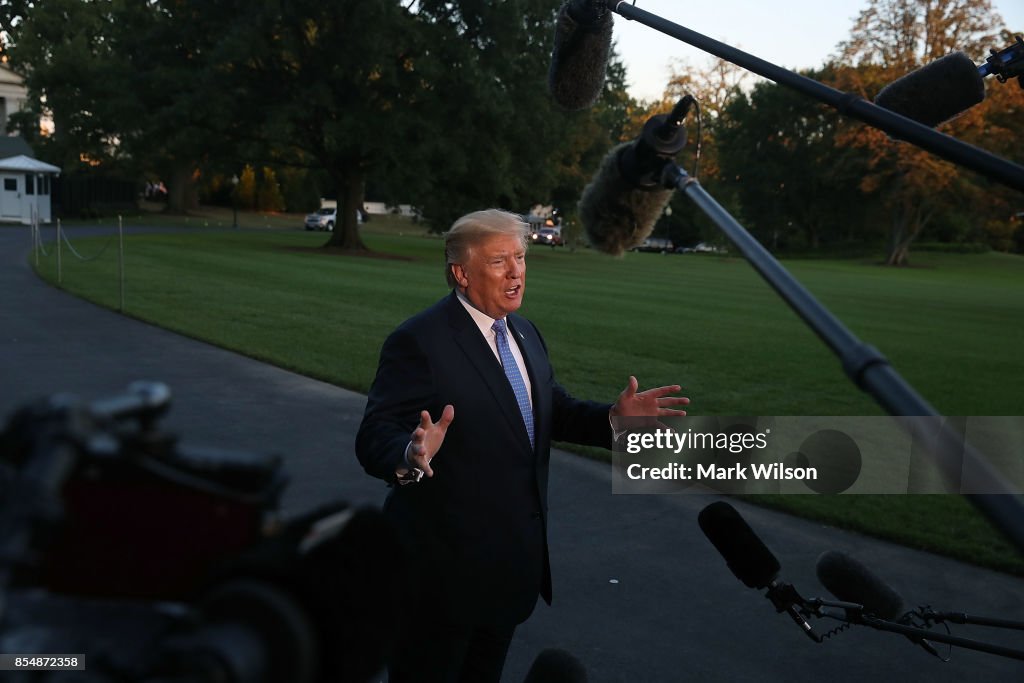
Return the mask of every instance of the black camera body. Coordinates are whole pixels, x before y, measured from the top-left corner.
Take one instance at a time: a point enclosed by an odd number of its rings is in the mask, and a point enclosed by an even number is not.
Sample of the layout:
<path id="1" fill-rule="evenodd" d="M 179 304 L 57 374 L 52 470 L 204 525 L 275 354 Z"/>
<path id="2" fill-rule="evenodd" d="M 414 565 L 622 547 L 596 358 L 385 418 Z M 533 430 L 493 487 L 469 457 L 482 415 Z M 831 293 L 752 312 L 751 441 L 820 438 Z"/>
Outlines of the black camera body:
<path id="1" fill-rule="evenodd" d="M 52 674 L 52 680 L 225 681 L 249 682 L 366 681 L 384 667 L 396 608 L 394 588 L 404 564 L 392 531 L 376 509 L 355 510 L 340 501 L 286 521 L 278 515 L 279 498 L 287 483 L 281 456 L 179 447 L 175 437 L 160 431 L 156 422 L 170 405 L 170 391 L 162 384 L 137 383 L 124 395 L 87 404 L 67 395 L 55 396 L 15 411 L 0 436 L 0 652 L 74 652 L 84 654 L 89 673 Z"/>

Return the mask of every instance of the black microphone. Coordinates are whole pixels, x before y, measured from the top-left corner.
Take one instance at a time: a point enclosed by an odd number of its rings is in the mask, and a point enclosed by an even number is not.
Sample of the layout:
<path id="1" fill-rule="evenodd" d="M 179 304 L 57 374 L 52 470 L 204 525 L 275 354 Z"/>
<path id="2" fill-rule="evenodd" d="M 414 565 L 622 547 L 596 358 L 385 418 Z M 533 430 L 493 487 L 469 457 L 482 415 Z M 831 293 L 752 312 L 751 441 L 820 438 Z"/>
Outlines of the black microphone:
<path id="1" fill-rule="evenodd" d="M 875 98 L 875 104 L 931 127 L 953 118 L 983 101 L 985 96 L 984 80 L 973 61 L 962 52 L 955 52 L 932 62 L 925 66 L 909 73 L 882 89 Z"/>
<path id="2" fill-rule="evenodd" d="M 603 0 L 570 0 L 561 6 L 557 16 L 552 57 L 548 77 L 549 92 L 559 105 L 570 110 L 580 110 L 592 106 L 598 99 L 602 91 L 610 55 L 613 23 L 612 16 Z"/>
<path id="3" fill-rule="evenodd" d="M 862 605 L 864 614 L 886 621 L 894 622 L 904 625 L 912 625 L 913 613 L 906 610 L 904 601 L 898 592 L 855 559 L 839 551 L 827 551 L 819 557 L 816 567 L 816 572 L 819 580 L 825 588 L 841 601 Z M 929 641 L 920 636 L 907 635 L 908 640 L 919 645 L 932 655 L 938 657 L 939 653 Z M 851 615 L 852 620 L 858 615 Z"/>
<path id="4" fill-rule="evenodd" d="M 826 589 L 841 601 L 862 605 L 866 614 L 891 622 L 902 616 L 905 610 L 903 599 L 896 591 L 856 560 L 839 551 L 827 551 L 820 556 L 817 562 L 816 571 L 819 580 Z"/>
<path id="5" fill-rule="evenodd" d="M 698 521 L 701 529 L 723 557 L 733 574 L 747 586 L 755 589 L 768 588 L 766 595 L 779 613 L 786 612 L 808 637 L 819 643 L 821 639 L 796 607 L 806 603 L 792 585 L 778 581 L 777 576 L 781 568 L 779 561 L 731 505 L 722 501 L 718 501 L 707 506 L 698 514 Z"/>
<path id="6" fill-rule="evenodd" d="M 733 574 L 748 587 L 759 589 L 768 587 L 777 576 L 781 568 L 779 561 L 732 506 L 726 502 L 718 501 L 707 506 L 698 514 L 698 521 L 702 531 L 723 557 Z"/>
<path id="7" fill-rule="evenodd" d="M 672 190 L 663 185 L 662 174 L 666 166 L 686 144 L 686 131 L 683 124 L 694 99 L 688 95 L 679 101 L 669 114 L 653 116 L 646 123 L 640 136 L 635 141 L 618 145 L 606 156 L 590 184 L 583 191 L 578 207 L 580 219 L 590 242 L 596 249 L 614 255 L 620 255 L 626 250 L 641 243 L 653 231 L 655 224 L 671 198 Z"/>
<path id="8" fill-rule="evenodd" d="M 524 683 L 587 683 L 588 679 L 586 670 L 580 661 L 569 652 L 559 649 L 546 649 L 541 652 L 534 661 L 527 674 Z"/>
<path id="9" fill-rule="evenodd" d="M 1024 88 L 1024 42 L 1019 35 L 1016 43 L 1001 51 L 991 50 L 991 56 L 979 67 L 963 52 L 951 53 L 907 74 L 882 89 L 875 98 L 875 104 L 928 126 L 934 127 L 959 115 L 983 101 L 985 97 L 984 77 L 994 74 L 1001 83 L 1017 76 Z"/>

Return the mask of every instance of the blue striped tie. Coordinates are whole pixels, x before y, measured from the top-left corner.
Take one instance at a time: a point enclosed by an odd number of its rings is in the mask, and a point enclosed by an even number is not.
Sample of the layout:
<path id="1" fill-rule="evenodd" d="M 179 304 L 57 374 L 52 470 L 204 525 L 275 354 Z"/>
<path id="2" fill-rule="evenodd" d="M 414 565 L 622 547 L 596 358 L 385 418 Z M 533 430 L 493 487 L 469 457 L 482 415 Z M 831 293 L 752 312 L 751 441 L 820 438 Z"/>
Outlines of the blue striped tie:
<path id="1" fill-rule="evenodd" d="M 498 352 L 505 374 L 511 385 L 518 403 L 528 434 L 531 446 L 534 446 L 534 421 L 526 386 L 517 364 L 508 344 L 505 319 L 494 321 L 491 329 L 495 332 Z"/>

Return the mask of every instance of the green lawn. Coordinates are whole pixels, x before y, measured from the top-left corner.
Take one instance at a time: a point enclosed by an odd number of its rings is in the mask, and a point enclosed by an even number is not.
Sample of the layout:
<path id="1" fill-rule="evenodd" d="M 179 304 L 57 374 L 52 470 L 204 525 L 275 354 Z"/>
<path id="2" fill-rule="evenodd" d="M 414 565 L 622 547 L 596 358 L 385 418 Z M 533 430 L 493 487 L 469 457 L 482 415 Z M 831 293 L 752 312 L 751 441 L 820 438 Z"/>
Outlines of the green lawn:
<path id="1" fill-rule="evenodd" d="M 536 248 L 529 255 L 528 294 L 522 311 L 544 331 L 560 381 L 577 395 L 612 400 L 632 372 L 644 386 L 680 383 L 692 400 L 693 413 L 725 415 L 877 415 L 882 411 L 845 378 L 836 359 L 740 258 L 691 255 L 630 254 L 615 260 L 592 252 Z M 412 223 L 379 217 L 364 227 L 364 240 L 381 258 L 345 256 L 318 250 L 326 235 L 298 230 L 191 231 L 175 234 L 130 236 L 126 241 L 126 313 L 356 391 L 366 392 L 375 371 L 380 344 L 397 323 L 445 295 L 441 242 Z M 785 265 L 861 338 L 881 349 L 902 374 L 943 413 L 954 415 L 1024 415 L 1024 397 L 1015 382 L 1024 372 L 1024 258 L 1000 255 L 915 254 L 912 268 L 889 269 L 867 261 L 792 261 Z M 763 502 L 1022 574 L 1024 561 L 956 496 L 784 496 Z M 112 249 L 88 264 L 64 257 L 63 287 L 111 308 L 118 303 L 116 250 Z M 103 240 L 77 238 L 71 226 L 69 237 L 83 255 L 97 251 Z M 55 280 L 53 251 L 38 267 L 44 278 Z M 255 227 L 271 219 L 245 214 L 240 224 Z M 301 217 L 273 217 L 277 225 L 296 226 Z M 145 219 L 151 224 L 174 219 L 158 216 Z"/>

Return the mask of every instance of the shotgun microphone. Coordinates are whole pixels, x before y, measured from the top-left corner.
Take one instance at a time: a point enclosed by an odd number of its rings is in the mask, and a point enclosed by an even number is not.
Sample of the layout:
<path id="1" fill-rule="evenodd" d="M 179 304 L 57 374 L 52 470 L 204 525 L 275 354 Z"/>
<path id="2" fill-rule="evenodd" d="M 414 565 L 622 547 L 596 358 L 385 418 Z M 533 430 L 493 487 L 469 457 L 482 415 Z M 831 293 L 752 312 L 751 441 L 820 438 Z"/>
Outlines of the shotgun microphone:
<path id="1" fill-rule="evenodd" d="M 590 184 L 583 191 L 578 207 L 580 218 L 591 244 L 600 251 L 619 256 L 628 249 L 639 244 L 650 235 L 672 196 L 672 189 L 664 187 L 662 175 L 665 168 L 686 144 L 686 131 L 683 124 L 690 108 L 696 100 L 687 94 L 678 102 L 670 113 L 651 117 L 646 123 L 640 136 L 634 141 L 617 146 L 606 156 Z"/>
<path id="2" fill-rule="evenodd" d="M 928 126 L 934 127 L 959 115 L 983 101 L 985 97 L 984 78 L 993 74 L 1001 83 L 1015 77 L 1024 88 L 1024 40 L 1018 35 L 1015 43 L 1001 51 L 993 50 L 984 64 L 977 66 L 964 52 L 953 52 L 909 73 L 882 89 L 874 99 L 877 105 Z"/>
<path id="3" fill-rule="evenodd" d="M 613 18 L 602 0 L 568 0 L 559 10 L 556 23 L 552 56 L 548 77 L 549 92 L 559 105 L 568 110 L 581 110 L 592 106 L 600 96 L 603 87 L 611 49 Z"/>
<path id="4" fill-rule="evenodd" d="M 857 560 L 839 551 L 827 551 L 819 557 L 816 567 L 817 577 L 827 590 L 840 600 L 861 605 L 863 614 L 886 621 L 907 625 L 911 623 L 912 613 L 906 610 L 905 603 L 899 593 Z M 917 644 L 934 656 L 939 656 L 938 652 L 930 642 L 919 636 L 906 635 L 908 639 Z M 859 620 L 860 615 L 855 611 L 846 610 L 852 620 Z"/>
<path id="5" fill-rule="evenodd" d="M 839 551 L 827 551 L 820 556 L 817 562 L 816 571 L 819 580 L 826 589 L 841 601 L 862 605 L 865 613 L 889 621 L 894 621 L 904 613 L 904 599 L 885 582 L 876 576 L 862 564 L 853 558 Z"/>

